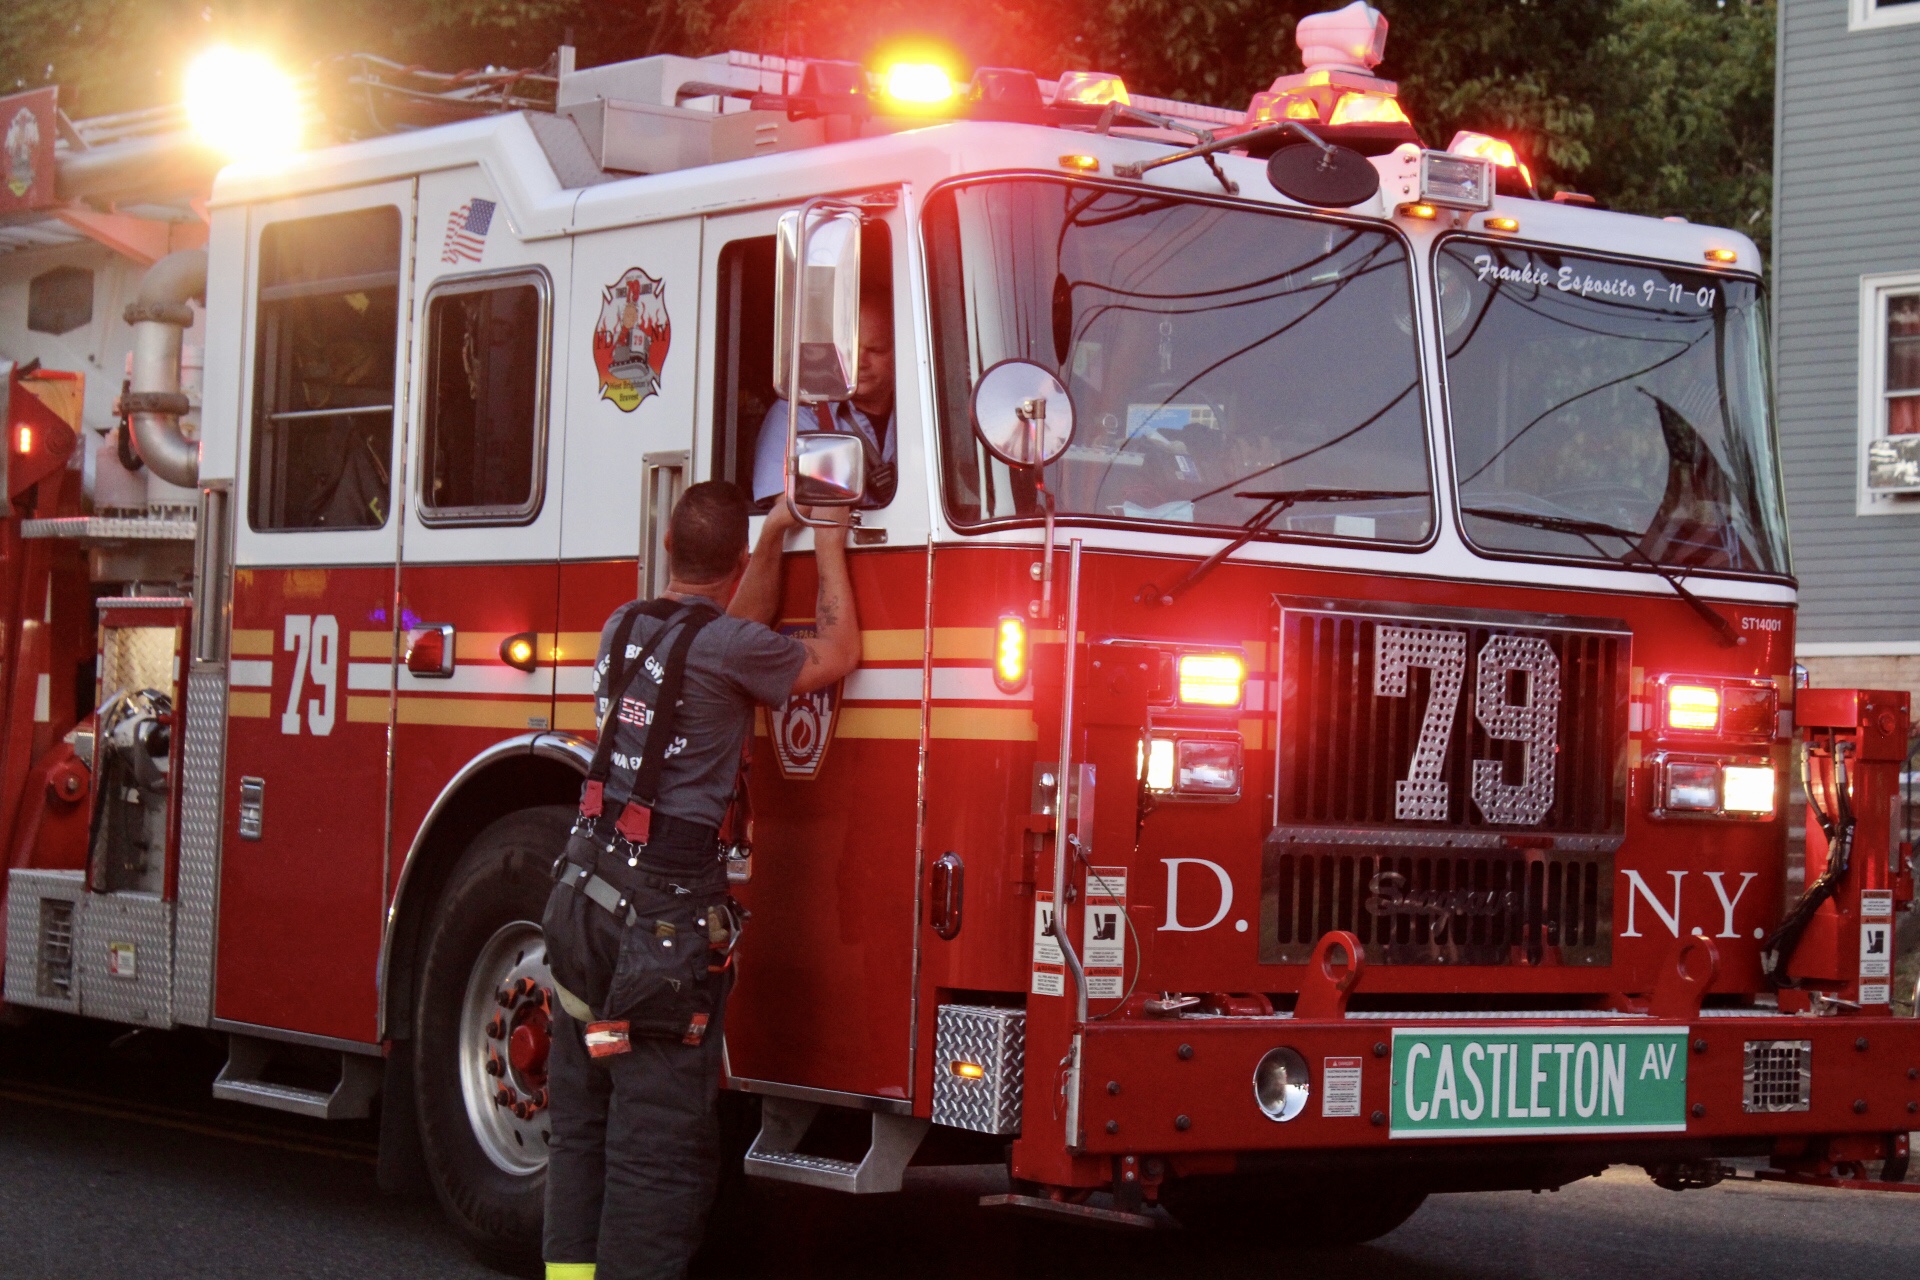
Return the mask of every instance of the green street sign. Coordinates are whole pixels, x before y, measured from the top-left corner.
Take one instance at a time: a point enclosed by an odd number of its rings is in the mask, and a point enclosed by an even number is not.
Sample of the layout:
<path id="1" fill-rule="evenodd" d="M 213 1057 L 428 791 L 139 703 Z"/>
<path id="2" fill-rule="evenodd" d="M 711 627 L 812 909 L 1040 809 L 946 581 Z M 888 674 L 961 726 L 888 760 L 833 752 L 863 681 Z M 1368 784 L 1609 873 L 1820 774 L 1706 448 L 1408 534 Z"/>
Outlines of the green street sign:
<path id="1" fill-rule="evenodd" d="M 1391 1138 L 1442 1138 L 1686 1131 L 1687 1030 L 1584 1025 L 1576 1026 L 1453 1029 L 1397 1028 L 1393 1032 Z"/>

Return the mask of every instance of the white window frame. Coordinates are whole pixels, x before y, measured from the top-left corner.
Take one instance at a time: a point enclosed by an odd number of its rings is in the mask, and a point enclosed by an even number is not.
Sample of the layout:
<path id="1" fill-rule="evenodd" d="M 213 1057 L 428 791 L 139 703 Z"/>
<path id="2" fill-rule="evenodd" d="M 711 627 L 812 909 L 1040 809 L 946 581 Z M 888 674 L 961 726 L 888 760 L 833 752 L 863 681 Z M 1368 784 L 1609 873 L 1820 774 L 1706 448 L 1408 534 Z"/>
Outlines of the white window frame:
<path id="1" fill-rule="evenodd" d="M 1886 434 L 1886 405 L 1884 387 L 1889 296 L 1920 293 L 1920 271 L 1861 276 L 1860 280 L 1858 393 L 1857 498 L 1856 515 L 1920 514 L 1920 494 L 1876 493 L 1867 487 L 1867 457 L 1870 444 Z"/>
<path id="2" fill-rule="evenodd" d="M 1920 3 L 1890 5 L 1883 5 L 1877 0 L 1850 0 L 1848 27 L 1850 31 L 1856 31 L 1916 23 L 1920 23 Z"/>

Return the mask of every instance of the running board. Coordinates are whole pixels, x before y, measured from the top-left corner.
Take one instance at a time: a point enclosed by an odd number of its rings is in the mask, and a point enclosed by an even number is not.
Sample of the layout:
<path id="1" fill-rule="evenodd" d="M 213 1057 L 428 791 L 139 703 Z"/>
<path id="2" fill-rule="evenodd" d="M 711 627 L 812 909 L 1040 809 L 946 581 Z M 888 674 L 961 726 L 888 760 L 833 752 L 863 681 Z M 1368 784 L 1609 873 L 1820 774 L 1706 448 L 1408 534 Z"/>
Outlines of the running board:
<path id="1" fill-rule="evenodd" d="M 326 1120 L 367 1118 L 381 1082 L 383 1062 L 379 1057 L 340 1052 L 340 1078 L 330 1092 L 267 1080 L 263 1077 L 279 1046 L 273 1041 L 235 1034 L 229 1036 L 229 1059 L 212 1086 L 213 1097 Z"/>
<path id="2" fill-rule="evenodd" d="M 877 1112 L 871 1113 L 872 1130 L 869 1149 L 858 1162 L 800 1153 L 796 1150 L 820 1109 L 819 1103 L 769 1096 L 762 1099 L 762 1126 L 745 1158 L 745 1170 L 749 1175 L 856 1194 L 900 1191 L 906 1169 L 931 1124 L 927 1119 Z"/>

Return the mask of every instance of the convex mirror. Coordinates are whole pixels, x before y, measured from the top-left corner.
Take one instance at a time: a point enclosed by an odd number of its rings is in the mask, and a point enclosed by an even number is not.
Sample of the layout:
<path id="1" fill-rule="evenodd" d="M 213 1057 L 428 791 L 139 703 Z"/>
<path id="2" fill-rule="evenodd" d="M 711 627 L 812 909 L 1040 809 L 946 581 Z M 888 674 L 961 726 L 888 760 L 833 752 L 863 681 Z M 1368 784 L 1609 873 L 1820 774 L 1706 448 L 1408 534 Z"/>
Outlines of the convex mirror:
<path id="1" fill-rule="evenodd" d="M 1037 363 L 1012 358 L 991 366 L 979 378 L 972 395 L 972 426 L 979 440 L 994 457 L 1015 467 L 1046 467 L 1058 459 L 1067 448 L 1074 430 L 1074 408 L 1067 390 L 1053 373 Z"/>
<path id="2" fill-rule="evenodd" d="M 1347 147 L 1336 145 L 1324 148 L 1310 143 L 1298 143 L 1278 149 L 1268 160 L 1267 173 L 1269 182 L 1278 192 L 1299 203 L 1324 208 L 1350 208 L 1371 199 L 1380 189 L 1380 173 L 1365 156 Z"/>
<path id="3" fill-rule="evenodd" d="M 857 379 L 861 216 L 851 209 L 815 209 L 805 211 L 805 231 L 802 235 L 802 211 L 785 212 L 778 221 L 776 267 L 775 384 L 783 397 L 803 403 L 842 401 L 852 397 Z M 796 326 L 799 334 L 799 384 L 796 389 L 790 374 Z"/>
<path id="4" fill-rule="evenodd" d="M 792 498 L 797 505 L 837 507 L 855 506 L 863 501 L 865 494 L 865 455 L 862 439 L 851 434 L 836 432 L 807 432 L 797 435 L 792 463 Z"/>

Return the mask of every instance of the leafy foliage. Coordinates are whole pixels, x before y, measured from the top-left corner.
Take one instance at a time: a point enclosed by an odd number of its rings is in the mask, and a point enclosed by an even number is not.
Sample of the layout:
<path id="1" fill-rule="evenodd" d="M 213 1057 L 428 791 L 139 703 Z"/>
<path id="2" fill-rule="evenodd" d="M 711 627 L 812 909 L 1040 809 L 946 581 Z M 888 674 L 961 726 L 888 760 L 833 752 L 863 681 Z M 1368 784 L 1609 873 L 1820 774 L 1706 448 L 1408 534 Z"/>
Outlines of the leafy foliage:
<path id="1" fill-rule="evenodd" d="M 177 91 L 177 73 L 194 49 L 215 39 L 268 47 L 293 64 L 361 50 L 441 69 L 539 65 L 571 31 L 584 66 L 666 51 L 697 54 L 733 47 L 823 57 L 868 58 L 893 41 L 937 41 L 965 64 L 1113 70 L 1143 93 L 1233 105 L 1299 65 L 1292 36 L 1298 17 L 1334 6 L 1339 0 L 974 0 L 936 5 L 924 0 L 430 0 L 332 0 L 325 6 L 275 0 L 11 0 L 0 23 L 0 85 L 58 82 L 70 113 L 97 114 L 165 102 Z M 1444 145 L 1457 128 L 1475 128 L 1514 140 L 1549 189 L 1583 189 L 1612 207 L 1737 226 L 1765 244 L 1769 226 L 1775 0 L 1374 0 L 1393 24 L 1384 74 L 1400 79 L 1403 100 L 1430 143 Z"/>

